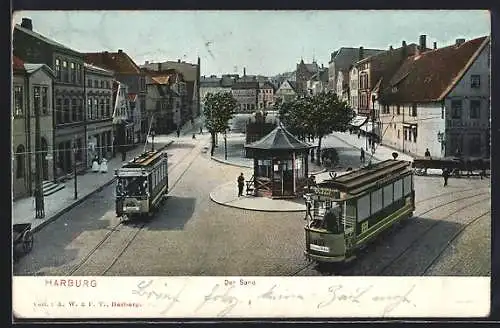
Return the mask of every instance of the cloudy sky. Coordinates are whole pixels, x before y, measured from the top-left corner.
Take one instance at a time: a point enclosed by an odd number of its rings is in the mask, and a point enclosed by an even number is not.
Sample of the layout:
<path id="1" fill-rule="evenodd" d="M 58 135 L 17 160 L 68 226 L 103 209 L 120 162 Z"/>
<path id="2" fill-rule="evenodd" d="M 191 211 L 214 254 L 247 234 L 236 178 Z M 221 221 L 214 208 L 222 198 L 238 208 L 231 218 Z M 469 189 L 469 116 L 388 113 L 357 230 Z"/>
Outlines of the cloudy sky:
<path id="1" fill-rule="evenodd" d="M 418 43 L 419 35 L 426 34 L 429 48 L 434 41 L 440 47 L 452 44 L 458 38 L 470 39 L 490 34 L 490 20 L 488 11 L 427 11 L 352 11 L 153 11 L 24 11 L 14 13 L 14 23 L 20 23 L 23 17 L 32 18 L 34 30 L 80 52 L 115 51 L 122 49 L 140 65 L 146 61 L 183 60 L 194 63 L 200 56 L 202 75 L 229 73 L 242 73 L 245 66 L 247 74 L 271 75 L 293 70 L 302 57 L 307 63 L 314 59 L 327 67 L 331 52 L 341 47 L 359 47 L 383 49 L 400 46 L 402 41 Z"/>

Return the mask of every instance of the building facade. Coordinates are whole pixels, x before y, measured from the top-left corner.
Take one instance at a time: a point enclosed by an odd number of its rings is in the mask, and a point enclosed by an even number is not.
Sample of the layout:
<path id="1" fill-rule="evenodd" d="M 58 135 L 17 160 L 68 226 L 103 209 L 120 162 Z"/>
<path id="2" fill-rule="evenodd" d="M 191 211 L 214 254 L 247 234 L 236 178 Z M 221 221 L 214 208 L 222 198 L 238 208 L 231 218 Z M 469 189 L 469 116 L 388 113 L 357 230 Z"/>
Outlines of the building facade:
<path id="1" fill-rule="evenodd" d="M 274 104 L 274 87 L 272 83 L 265 81 L 267 82 L 258 82 L 259 88 L 257 91 L 257 99 L 258 109 L 267 109 L 273 106 Z"/>
<path id="2" fill-rule="evenodd" d="M 490 37 L 483 37 L 466 42 L 462 39 L 458 39 L 456 44 L 442 48 L 415 54 L 405 61 L 382 92 L 380 102 L 380 116 L 384 133 L 382 143 L 418 156 L 423 156 L 428 148 L 432 157 L 436 158 L 460 155 L 465 157 L 486 158 L 490 156 L 490 88 L 489 84 L 490 76 Z M 448 65 L 436 65 L 444 62 Z"/>
<path id="3" fill-rule="evenodd" d="M 275 94 L 275 103 L 278 102 L 289 102 L 294 100 L 297 99 L 298 95 L 295 82 L 287 80 L 286 80 L 279 86 Z"/>
<path id="4" fill-rule="evenodd" d="M 314 95 L 319 93 L 328 91 L 328 68 L 325 68 L 322 66 L 317 73 L 313 74 L 311 78 L 307 81 L 306 86 L 308 95 Z"/>
<path id="5" fill-rule="evenodd" d="M 86 90 L 86 117 L 87 125 L 86 129 L 87 163 L 87 167 L 91 168 L 93 159 L 97 158 L 99 161 L 104 158 L 110 159 L 112 155 L 113 139 L 113 110 L 112 106 L 113 102 L 113 92 L 114 72 L 85 63 L 84 66 L 85 70 Z"/>
<path id="6" fill-rule="evenodd" d="M 130 105 L 128 87 L 127 85 L 115 80 L 113 83 L 113 112 L 112 116 L 113 130 L 113 148 L 112 146 L 113 158 L 117 152 L 125 151 L 134 145 L 135 128 L 134 119 L 135 115 Z"/>
<path id="7" fill-rule="evenodd" d="M 54 115 L 54 148 L 53 152 L 54 164 L 54 175 L 56 179 L 63 178 L 72 172 L 75 160 L 77 171 L 86 169 L 85 134 L 85 126 L 84 103 L 85 96 L 84 87 L 84 78 L 83 55 L 78 52 L 68 48 L 33 31 L 33 25 L 31 19 L 23 18 L 21 25 L 16 25 L 13 34 L 13 54 L 26 62 L 45 64 L 51 68 L 55 75 L 55 79 L 53 83 Z"/>
<path id="8" fill-rule="evenodd" d="M 319 72 L 319 68 L 318 64 L 314 61 L 311 63 L 305 63 L 302 58 L 300 62 L 296 65 L 295 80 L 296 80 L 295 91 L 298 95 L 305 95 L 308 93 L 307 88 L 307 81 L 311 79 L 313 75 Z"/>
<path id="9" fill-rule="evenodd" d="M 18 57 L 13 58 L 12 126 L 13 166 L 13 183 L 12 187 L 14 199 L 28 196 L 33 194 L 36 174 L 36 153 L 40 152 L 41 167 L 40 176 L 43 181 L 52 181 L 54 177 L 52 152 L 53 146 L 53 105 L 52 98 L 53 92 L 52 85 L 54 77 L 53 71 L 46 64 L 35 64 L 23 63 Z M 38 113 L 40 129 L 40 143 L 37 149 L 36 140 L 36 113 Z"/>
<path id="10" fill-rule="evenodd" d="M 258 100 L 257 93 L 259 89 L 259 82 L 237 82 L 232 85 L 231 92 L 238 104 L 237 113 L 250 113 L 254 112 L 257 108 L 257 102 Z"/>
<path id="11" fill-rule="evenodd" d="M 147 92 L 145 79 L 145 75 L 132 59 L 121 49 L 116 52 L 109 52 L 107 51 L 95 53 L 85 53 L 85 60 L 88 64 L 102 68 L 114 72 L 116 80 L 128 86 L 130 107 L 134 114 L 134 133 L 133 144 L 137 144 L 145 142 L 149 125 L 149 117 L 146 111 L 146 94 Z"/>

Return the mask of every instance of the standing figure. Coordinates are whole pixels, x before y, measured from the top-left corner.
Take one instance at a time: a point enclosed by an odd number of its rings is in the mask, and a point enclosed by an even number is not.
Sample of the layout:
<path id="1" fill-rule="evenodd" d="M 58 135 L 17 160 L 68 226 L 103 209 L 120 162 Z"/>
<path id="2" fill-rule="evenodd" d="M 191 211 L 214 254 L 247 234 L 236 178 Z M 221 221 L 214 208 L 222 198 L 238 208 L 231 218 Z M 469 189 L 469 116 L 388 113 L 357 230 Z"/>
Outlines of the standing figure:
<path id="1" fill-rule="evenodd" d="M 448 180 L 450 173 L 448 169 L 446 167 L 444 170 L 443 168 L 443 172 L 442 175 L 444 179 L 444 185 L 442 186 L 446 187 L 448 184 Z"/>
<path id="2" fill-rule="evenodd" d="M 427 159 L 431 159 L 431 155 L 429 150 L 427 147 L 424 155 L 424 157 Z"/>
<path id="3" fill-rule="evenodd" d="M 243 173 L 241 173 L 237 180 L 238 188 L 238 197 L 242 196 L 243 195 L 243 191 L 245 179 Z"/>
<path id="4" fill-rule="evenodd" d="M 363 148 L 363 147 L 361 148 L 360 159 L 361 163 L 364 163 L 365 161 L 365 152 Z"/>
<path id="5" fill-rule="evenodd" d="M 122 209 L 123 211 L 123 204 L 124 190 L 123 185 L 121 180 L 117 182 L 116 188 L 115 207 L 116 216 L 119 217 L 123 214 Z"/>
<path id="6" fill-rule="evenodd" d="M 200 134 L 203 134 L 203 129 L 200 125 Z"/>
<path id="7" fill-rule="evenodd" d="M 178 127 L 176 133 L 177 133 L 177 137 L 181 136 L 180 135 L 180 130 Z"/>

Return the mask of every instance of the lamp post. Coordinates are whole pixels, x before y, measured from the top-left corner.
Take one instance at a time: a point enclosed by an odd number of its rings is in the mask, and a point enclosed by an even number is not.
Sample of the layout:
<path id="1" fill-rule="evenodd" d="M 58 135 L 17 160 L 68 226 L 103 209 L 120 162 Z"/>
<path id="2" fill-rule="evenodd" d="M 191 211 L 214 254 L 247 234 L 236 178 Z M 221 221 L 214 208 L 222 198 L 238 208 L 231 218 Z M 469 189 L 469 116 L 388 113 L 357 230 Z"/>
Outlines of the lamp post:
<path id="1" fill-rule="evenodd" d="M 372 101 L 372 132 L 374 131 L 375 123 L 375 102 L 376 98 L 375 95 L 372 95 L 371 99 Z M 375 140 L 372 140 L 372 155 L 374 152 L 375 148 L 373 146 L 373 141 Z"/>
<path id="2" fill-rule="evenodd" d="M 224 148 L 225 154 L 225 160 L 227 160 L 227 127 L 224 131 L 224 142 L 225 150 Z"/>
<path id="3" fill-rule="evenodd" d="M 153 130 L 151 130 L 150 135 L 152 139 L 152 144 L 151 148 L 152 146 L 151 150 L 154 151 L 154 145 L 155 131 Z"/>
<path id="4" fill-rule="evenodd" d="M 77 187 L 77 173 L 76 156 L 77 150 L 76 143 L 74 143 L 73 148 L 73 163 L 74 181 L 74 198 L 75 200 L 78 198 Z"/>

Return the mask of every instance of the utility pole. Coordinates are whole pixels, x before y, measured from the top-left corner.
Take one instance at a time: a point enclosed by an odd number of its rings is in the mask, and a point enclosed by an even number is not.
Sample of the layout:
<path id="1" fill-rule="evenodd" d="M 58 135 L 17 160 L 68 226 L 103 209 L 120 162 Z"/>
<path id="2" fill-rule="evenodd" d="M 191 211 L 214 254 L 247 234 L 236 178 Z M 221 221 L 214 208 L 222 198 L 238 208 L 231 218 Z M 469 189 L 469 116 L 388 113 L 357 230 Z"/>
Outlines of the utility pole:
<path id="1" fill-rule="evenodd" d="M 372 95 L 372 131 L 374 131 L 375 125 L 375 102 L 374 104 L 376 97 L 375 99 L 375 95 Z M 372 156 L 373 156 L 375 148 L 374 149 L 373 144 L 374 140 L 372 140 Z"/>
<path id="2" fill-rule="evenodd" d="M 43 167 L 42 162 L 41 140 L 40 121 L 40 104 L 34 104 L 35 118 L 35 206 L 36 210 L 35 217 L 40 219 L 45 217 L 44 208 L 44 200 L 43 191 L 42 174 L 41 172 Z M 40 100 L 40 98 L 37 99 Z"/>

